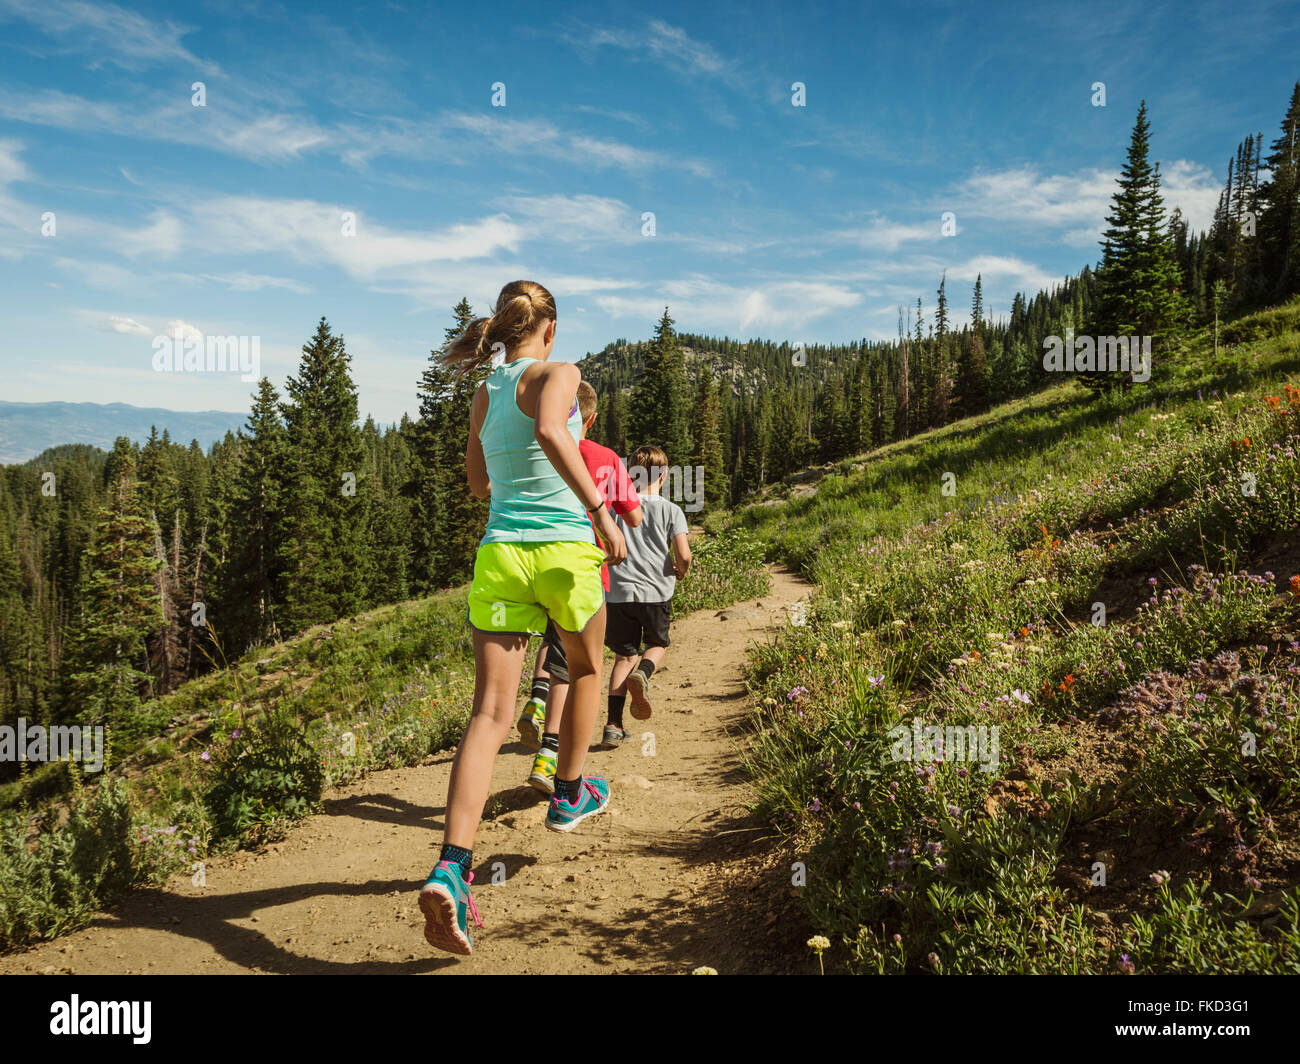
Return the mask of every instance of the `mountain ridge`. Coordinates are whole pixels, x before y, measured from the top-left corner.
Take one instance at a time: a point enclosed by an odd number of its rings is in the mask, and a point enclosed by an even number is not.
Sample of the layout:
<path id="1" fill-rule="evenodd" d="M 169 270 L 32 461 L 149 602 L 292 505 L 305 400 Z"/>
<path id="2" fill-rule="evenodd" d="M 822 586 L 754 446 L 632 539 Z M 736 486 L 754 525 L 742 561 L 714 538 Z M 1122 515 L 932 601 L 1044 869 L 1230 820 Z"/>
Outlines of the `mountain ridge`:
<path id="1" fill-rule="evenodd" d="M 166 429 L 174 441 L 184 442 L 195 438 L 204 449 L 243 425 L 248 416 L 246 412 L 212 410 L 196 411 L 176 411 L 163 408 L 141 407 L 122 402 L 104 403 L 54 401 L 40 402 L 0 401 L 0 464 L 22 464 L 59 445 L 84 444 L 110 450 L 116 438 L 124 435 L 140 442 L 148 438 L 151 428 Z"/>

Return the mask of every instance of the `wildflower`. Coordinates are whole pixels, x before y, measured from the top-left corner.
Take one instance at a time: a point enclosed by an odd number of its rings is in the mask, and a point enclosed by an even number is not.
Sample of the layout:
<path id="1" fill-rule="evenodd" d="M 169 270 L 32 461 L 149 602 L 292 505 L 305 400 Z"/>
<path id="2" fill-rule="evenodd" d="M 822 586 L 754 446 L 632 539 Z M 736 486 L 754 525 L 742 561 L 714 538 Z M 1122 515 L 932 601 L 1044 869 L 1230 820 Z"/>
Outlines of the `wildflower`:
<path id="1" fill-rule="evenodd" d="M 1135 967 L 1127 953 L 1121 955 L 1120 961 L 1118 963 L 1118 969 L 1121 974 L 1130 975 L 1135 974 Z"/>
<path id="2" fill-rule="evenodd" d="M 990 643 L 999 644 L 1003 643 L 1005 640 L 1005 636 L 1001 633 L 986 633 L 986 636 Z"/>
<path id="3" fill-rule="evenodd" d="M 1167 871 L 1161 870 L 1150 874 L 1149 879 L 1152 883 L 1158 886 L 1168 882 L 1171 876 Z"/>
<path id="4" fill-rule="evenodd" d="M 885 674 L 880 674 L 876 676 L 868 675 L 868 682 L 873 687 L 879 686 L 883 684 L 885 680 Z"/>
<path id="5" fill-rule="evenodd" d="M 717 975 L 718 973 L 714 968 L 706 966 L 700 966 L 693 970 L 692 975 Z"/>
<path id="6" fill-rule="evenodd" d="M 200 755 L 200 759 L 205 762 L 210 761 L 211 757 L 209 751 L 205 749 Z"/>
<path id="7" fill-rule="evenodd" d="M 808 690 L 802 686 L 796 686 L 789 691 L 786 696 L 788 701 L 801 700 L 808 695 Z"/>
<path id="8" fill-rule="evenodd" d="M 820 811 L 821 805 L 819 799 L 815 798 L 807 805 L 808 810 L 815 813 Z"/>
<path id="9" fill-rule="evenodd" d="M 806 944 L 810 949 L 819 954 L 830 948 L 830 942 L 825 936 L 817 935 L 809 939 Z"/>
<path id="10" fill-rule="evenodd" d="M 927 956 L 927 962 L 933 967 L 938 967 L 940 960 L 936 952 L 930 952 Z"/>

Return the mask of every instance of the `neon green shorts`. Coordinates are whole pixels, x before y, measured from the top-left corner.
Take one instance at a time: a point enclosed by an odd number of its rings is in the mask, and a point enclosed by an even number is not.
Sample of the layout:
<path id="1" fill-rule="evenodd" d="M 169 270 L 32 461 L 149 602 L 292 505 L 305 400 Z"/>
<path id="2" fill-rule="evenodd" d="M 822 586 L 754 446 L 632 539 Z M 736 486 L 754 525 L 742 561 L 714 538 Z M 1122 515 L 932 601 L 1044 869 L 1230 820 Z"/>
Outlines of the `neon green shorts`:
<path id="1" fill-rule="evenodd" d="M 469 597 L 469 623 L 478 630 L 495 633 L 544 633 L 548 618 L 561 629 L 579 633 L 604 604 L 601 574 L 604 552 L 593 544 L 574 541 L 549 542 L 493 542 L 479 545 Z"/>

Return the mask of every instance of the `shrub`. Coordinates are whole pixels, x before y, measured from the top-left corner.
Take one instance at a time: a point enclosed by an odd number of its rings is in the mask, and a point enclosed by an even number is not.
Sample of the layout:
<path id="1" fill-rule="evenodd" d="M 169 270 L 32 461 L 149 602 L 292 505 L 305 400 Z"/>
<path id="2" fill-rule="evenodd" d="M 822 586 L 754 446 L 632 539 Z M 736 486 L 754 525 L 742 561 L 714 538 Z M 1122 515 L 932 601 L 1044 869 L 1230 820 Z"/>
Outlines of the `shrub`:
<path id="1" fill-rule="evenodd" d="M 203 800 L 212 817 L 216 836 L 254 843 L 279 835 L 289 822 L 307 815 L 318 807 L 324 784 L 323 764 L 301 726 L 284 714 L 274 713 L 252 726 L 236 730 L 204 752 L 211 767 L 211 781 Z"/>
<path id="2" fill-rule="evenodd" d="M 742 600 L 767 594 L 772 583 L 763 563 L 764 547 L 753 535 L 740 528 L 701 540 L 692 547 L 693 560 L 691 570 L 683 581 L 679 582 L 674 599 L 674 614 L 683 615 L 701 609 L 719 609 Z"/>
<path id="3" fill-rule="evenodd" d="M 1207 892 L 1207 885 L 1188 883 L 1176 895 L 1167 884 L 1161 887 L 1159 909 L 1149 917 L 1135 916 L 1125 941 L 1120 963 L 1131 965 L 1133 973 L 1217 974 L 1222 972 L 1300 974 L 1300 892 L 1292 891 L 1282 895 L 1277 924 L 1268 932 L 1240 918 L 1244 907 L 1232 897 Z"/>
<path id="4" fill-rule="evenodd" d="M 7 812 L 0 821 L 0 949 L 11 949 L 35 941 L 54 937 L 85 925 L 95 912 L 130 886 L 134 876 L 131 842 L 131 812 L 124 783 L 101 787 L 91 800 L 79 794 L 66 824 L 56 827 L 54 811 L 48 811 L 35 818 L 35 842 L 29 842 L 29 819 L 21 812 Z"/>

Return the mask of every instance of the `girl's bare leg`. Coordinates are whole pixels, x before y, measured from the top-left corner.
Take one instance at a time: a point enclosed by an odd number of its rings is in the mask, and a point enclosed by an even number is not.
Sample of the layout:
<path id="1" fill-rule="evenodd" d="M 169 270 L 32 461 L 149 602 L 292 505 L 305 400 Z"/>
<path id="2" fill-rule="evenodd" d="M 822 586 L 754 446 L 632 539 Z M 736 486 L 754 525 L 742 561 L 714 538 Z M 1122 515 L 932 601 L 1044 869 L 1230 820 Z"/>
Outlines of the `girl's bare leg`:
<path id="1" fill-rule="evenodd" d="M 444 843 L 472 850 L 475 835 L 490 789 L 495 759 L 513 724 L 516 697 L 528 644 L 528 636 L 513 634 L 495 634 L 474 630 L 475 688 L 472 715 L 454 759 L 446 806 Z"/>
<path id="2" fill-rule="evenodd" d="M 558 733 L 562 726 L 562 722 L 570 685 L 569 683 L 552 679 L 548 694 L 546 710 L 546 717 L 543 730 L 544 734 Z"/>
<path id="3" fill-rule="evenodd" d="M 606 616 L 603 606 L 589 621 L 581 633 L 571 633 L 557 627 L 566 652 L 570 682 L 559 730 L 560 746 L 556 771 L 556 779 L 573 780 L 581 775 L 588 747 L 600 708 L 601 688 L 601 672 Z"/>

